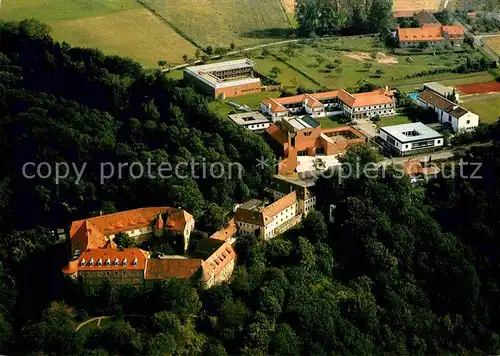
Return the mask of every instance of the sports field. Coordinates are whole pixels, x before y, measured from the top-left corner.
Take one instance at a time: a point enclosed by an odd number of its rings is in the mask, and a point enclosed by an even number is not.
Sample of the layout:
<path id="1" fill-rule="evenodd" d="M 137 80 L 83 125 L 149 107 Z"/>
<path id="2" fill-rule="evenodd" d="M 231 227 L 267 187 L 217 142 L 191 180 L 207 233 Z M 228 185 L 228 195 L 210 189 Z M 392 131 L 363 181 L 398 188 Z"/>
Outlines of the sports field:
<path id="1" fill-rule="evenodd" d="M 179 29 L 199 45 L 203 47 L 210 45 L 228 47 L 232 41 L 238 46 L 243 45 L 247 46 L 260 43 L 272 41 L 274 37 L 283 35 L 282 31 L 290 28 L 290 24 L 283 5 L 280 0 L 184 0 L 180 1 L 174 0 L 141 0 L 155 11 L 167 21 Z"/>
<path id="2" fill-rule="evenodd" d="M 461 92 L 465 94 L 474 94 L 495 93 L 500 92 L 500 82 L 494 81 L 489 82 L 477 83 L 459 85 L 458 84 L 457 89 Z"/>
<path id="3" fill-rule="evenodd" d="M 3 0 L 0 10 L 0 20 L 21 20 L 27 18 L 35 18 L 50 25 L 53 29 L 52 34 L 55 39 L 67 42 L 74 46 L 95 47 L 107 54 L 114 54 L 132 58 L 149 67 L 155 67 L 158 60 L 163 59 L 173 63 L 183 63 L 182 57 L 185 53 L 192 58 L 196 47 L 184 39 L 162 21 L 156 17 L 134 0 Z"/>

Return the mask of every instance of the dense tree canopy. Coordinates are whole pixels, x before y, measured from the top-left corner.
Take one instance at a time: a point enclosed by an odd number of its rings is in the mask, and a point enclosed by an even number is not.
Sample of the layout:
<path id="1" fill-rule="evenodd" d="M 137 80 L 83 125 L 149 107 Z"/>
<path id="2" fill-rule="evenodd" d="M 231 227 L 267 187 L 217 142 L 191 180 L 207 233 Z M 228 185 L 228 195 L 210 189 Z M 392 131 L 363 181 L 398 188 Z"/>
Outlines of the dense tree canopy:
<path id="1" fill-rule="evenodd" d="M 393 27 L 392 18 L 392 0 L 373 0 L 360 2 L 356 2 L 343 0 L 338 1 L 328 0 L 297 0 L 296 9 L 296 16 L 299 27 L 300 34 L 304 36 L 319 35 L 319 36 L 336 34 L 340 33 L 351 34 L 376 33 L 382 32 L 384 33 Z"/>

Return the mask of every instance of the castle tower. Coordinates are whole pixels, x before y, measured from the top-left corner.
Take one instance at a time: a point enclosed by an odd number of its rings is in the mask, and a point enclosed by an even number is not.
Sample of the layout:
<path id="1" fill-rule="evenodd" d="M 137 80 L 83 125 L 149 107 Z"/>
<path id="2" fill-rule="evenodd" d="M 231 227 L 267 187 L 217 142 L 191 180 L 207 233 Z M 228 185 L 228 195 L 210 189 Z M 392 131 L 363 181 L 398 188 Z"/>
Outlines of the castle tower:
<path id="1" fill-rule="evenodd" d="M 157 214 L 159 215 L 157 216 L 153 230 L 154 234 L 156 237 L 160 237 L 163 236 L 164 232 L 164 227 L 165 225 L 162 217 L 161 214 Z"/>

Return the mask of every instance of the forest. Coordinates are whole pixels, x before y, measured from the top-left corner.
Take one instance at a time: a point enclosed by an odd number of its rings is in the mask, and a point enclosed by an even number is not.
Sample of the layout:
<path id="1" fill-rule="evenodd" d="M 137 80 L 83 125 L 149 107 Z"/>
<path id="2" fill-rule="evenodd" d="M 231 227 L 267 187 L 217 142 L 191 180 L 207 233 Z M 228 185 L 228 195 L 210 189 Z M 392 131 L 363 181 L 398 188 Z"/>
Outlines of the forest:
<path id="1" fill-rule="evenodd" d="M 298 228 L 267 242 L 251 237 L 237 242 L 238 264 L 231 282 L 204 291 L 192 280 L 167 279 L 150 289 L 105 284 L 85 289 L 63 279 L 60 270 L 68 260 L 64 243 L 57 242 L 52 230 L 66 226 L 73 220 L 95 214 L 144 206 L 165 205 L 182 206 L 193 213 L 204 230 L 219 228 L 232 204 L 258 195 L 273 171 L 255 169 L 255 157 L 273 157 L 261 136 L 247 132 L 209 111 L 206 98 L 155 71 L 146 71 L 129 59 L 103 56 L 99 51 L 76 48 L 51 40 L 48 27 L 29 19 L 20 23 L 0 23 L 0 148 L 3 159 L 0 174 L 0 354 L 39 355 L 300 355 L 457 354 L 464 353 L 495 354 L 500 352 L 499 268 L 500 126 L 491 127 L 492 145 L 474 148 L 462 153 L 464 161 L 481 163 L 480 179 L 469 179 L 474 166 L 461 167 L 465 174 L 434 180 L 424 187 L 413 188 L 408 177 L 399 180 L 393 170 L 380 171 L 377 178 L 321 179 L 316 184 L 317 207 Z M 111 179 L 100 185 L 97 162 L 143 161 L 149 158 L 156 161 L 186 161 L 193 158 L 242 164 L 246 171 L 241 179 Z M 71 177 L 58 183 L 49 179 L 27 179 L 22 176 L 22 164 L 26 162 L 88 162 L 89 166 L 78 185 Z M 91 316 L 114 315 L 114 320 L 86 333 L 74 330 L 78 324 Z M 361 164 L 376 160 L 367 150 L 356 148 L 343 157 L 344 163 L 361 159 Z M 459 173 L 459 167 L 449 164 L 446 169 Z"/>
<path id="2" fill-rule="evenodd" d="M 356 34 L 377 33 L 385 34 L 394 27 L 392 12 L 393 0 L 368 0 L 352 2 L 343 0 L 339 1 L 325 0 L 297 0 L 296 5 L 296 17 L 299 28 L 299 34 L 303 36 L 319 36 L 339 34 L 348 35 Z"/>

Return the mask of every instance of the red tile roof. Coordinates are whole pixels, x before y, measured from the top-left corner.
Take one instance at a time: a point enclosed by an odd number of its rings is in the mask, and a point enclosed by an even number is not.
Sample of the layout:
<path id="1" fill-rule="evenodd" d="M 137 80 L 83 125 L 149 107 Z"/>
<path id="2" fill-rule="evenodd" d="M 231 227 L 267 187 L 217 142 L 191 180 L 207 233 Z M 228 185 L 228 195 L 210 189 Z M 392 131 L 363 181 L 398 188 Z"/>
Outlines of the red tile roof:
<path id="1" fill-rule="evenodd" d="M 397 30 L 397 34 L 399 41 L 403 42 L 408 41 L 438 41 L 443 39 L 441 26 L 424 26 L 420 28 L 400 28 Z"/>
<path id="2" fill-rule="evenodd" d="M 282 145 L 288 142 L 288 135 L 283 131 L 275 124 L 273 123 L 266 129 L 266 133 L 268 134 L 275 140 Z"/>
<path id="3" fill-rule="evenodd" d="M 266 225 L 273 221 L 274 216 L 288 208 L 297 202 L 297 196 L 295 190 L 289 194 L 281 198 L 275 202 L 268 206 L 262 209 L 261 212 L 264 218 L 264 224 Z"/>
<path id="4" fill-rule="evenodd" d="M 110 244 L 107 248 L 102 248 L 90 249 L 83 252 L 77 260 L 68 262 L 70 263 L 63 270 L 63 274 L 73 274 L 78 271 L 92 271 L 96 272 L 103 271 L 141 270 L 144 270 L 149 254 L 148 252 L 137 248 L 128 248 L 120 250 L 114 247 Z"/>
<path id="5" fill-rule="evenodd" d="M 443 32 L 447 34 L 449 38 L 459 38 L 464 37 L 464 29 L 462 26 L 458 25 L 451 25 L 447 26 L 443 26 Z"/>
<path id="6" fill-rule="evenodd" d="M 288 111 L 283 105 L 272 98 L 268 98 L 263 100 L 262 103 L 263 104 L 269 107 L 272 112 L 286 112 Z"/>
<path id="7" fill-rule="evenodd" d="M 177 209 L 169 207 L 149 207 L 136 209 L 75 221 L 71 224 L 70 234 L 72 250 L 78 249 L 82 250 L 103 247 L 106 242 L 106 236 L 122 232 L 150 226 L 154 223 L 154 219 L 160 214 L 168 213 L 166 227 L 170 230 L 179 231 L 183 230 L 186 222 L 193 217 L 182 209 Z"/>
<path id="8" fill-rule="evenodd" d="M 236 226 L 233 218 L 228 222 L 227 226 L 216 232 L 212 235 L 210 237 L 211 239 L 222 240 L 220 241 L 225 241 L 235 235 L 237 231 L 237 227 Z"/>
<path id="9" fill-rule="evenodd" d="M 208 259 L 204 261 L 202 265 L 203 271 L 203 280 L 207 282 L 210 278 L 215 277 L 220 273 L 225 266 L 236 258 L 236 252 L 232 245 L 228 242 L 226 242 L 216 250 Z"/>
<path id="10" fill-rule="evenodd" d="M 159 280 L 173 277 L 177 278 L 186 279 L 191 278 L 200 268 L 202 266 L 203 260 L 199 259 L 184 259 L 172 258 L 170 259 L 152 259 L 148 260 L 145 276 L 145 280 Z"/>
<path id="11" fill-rule="evenodd" d="M 403 168 L 405 173 L 409 175 L 414 175 L 422 173 L 422 165 L 420 161 L 418 160 L 408 160 L 403 163 Z"/>
<path id="12" fill-rule="evenodd" d="M 371 92 L 354 94 L 352 95 L 355 99 L 353 103 L 349 106 L 354 107 L 362 107 L 367 106 L 378 105 L 391 104 L 395 102 L 394 95 L 392 91 L 387 91 L 383 89 L 379 89 Z"/>
<path id="13" fill-rule="evenodd" d="M 388 104 L 394 102 L 392 91 L 386 91 L 383 89 L 379 89 L 369 93 L 351 94 L 342 89 L 341 90 L 319 93 L 298 95 L 289 97 L 273 99 L 269 98 L 262 102 L 267 105 L 272 101 L 276 104 L 271 106 L 271 111 L 275 112 L 282 111 L 287 111 L 283 105 L 302 103 L 304 104 L 307 98 L 307 106 L 311 108 L 324 106 L 319 100 L 323 100 L 337 98 L 350 107 L 358 107 L 374 105 Z M 271 129 L 273 132 L 275 129 Z"/>

